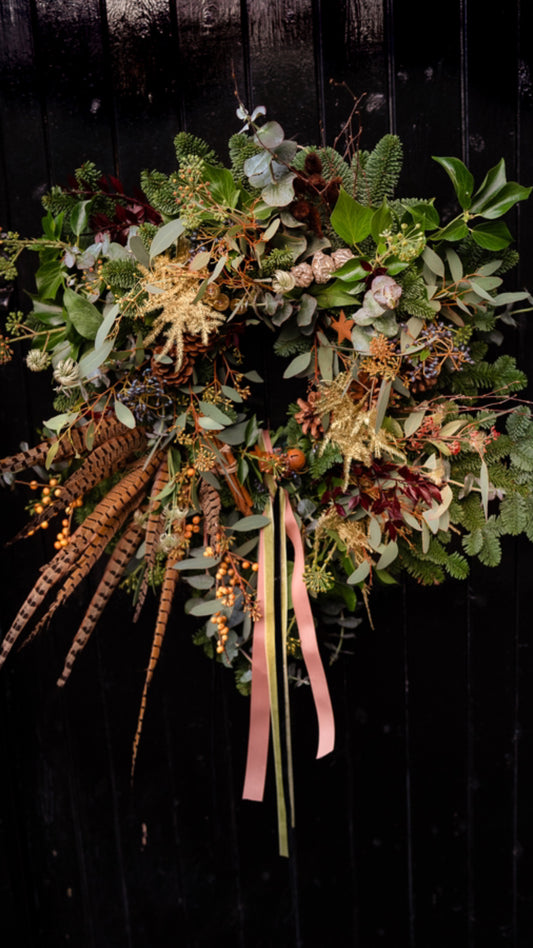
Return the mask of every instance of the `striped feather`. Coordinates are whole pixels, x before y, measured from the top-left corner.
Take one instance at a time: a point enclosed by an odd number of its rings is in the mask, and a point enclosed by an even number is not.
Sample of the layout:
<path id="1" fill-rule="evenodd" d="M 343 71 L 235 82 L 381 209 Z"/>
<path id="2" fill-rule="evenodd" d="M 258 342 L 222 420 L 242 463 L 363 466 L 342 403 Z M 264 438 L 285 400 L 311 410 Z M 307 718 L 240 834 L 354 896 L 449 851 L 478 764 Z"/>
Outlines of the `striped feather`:
<path id="1" fill-rule="evenodd" d="M 160 512 L 160 503 L 157 499 L 158 495 L 168 482 L 168 458 L 166 455 L 155 477 L 150 497 L 149 512 L 146 524 L 145 543 L 145 567 L 138 595 L 136 607 L 132 622 L 137 622 L 147 594 L 150 574 L 154 567 L 158 541 L 163 525 L 163 519 Z"/>
<path id="2" fill-rule="evenodd" d="M 80 496 L 83 496 L 104 479 L 117 471 L 128 458 L 147 444 L 143 430 L 135 429 L 127 429 L 123 435 L 110 439 L 92 450 L 79 469 L 73 473 L 61 487 L 61 495 L 41 513 L 31 520 L 15 539 L 25 536 L 46 520 L 51 519 Z"/>
<path id="3" fill-rule="evenodd" d="M 63 670 L 57 682 L 58 686 L 63 687 L 70 674 L 77 655 L 82 651 L 90 637 L 108 601 L 122 578 L 125 569 L 133 556 L 141 541 L 144 530 L 143 524 L 135 522 L 129 524 L 110 557 L 108 564 L 75 637 L 66 658 Z"/>
<path id="4" fill-rule="evenodd" d="M 25 451 L 0 459 L 0 474 L 9 472 L 16 473 L 45 463 L 47 455 L 51 447 L 59 440 L 59 446 L 53 460 L 58 461 L 79 456 L 87 452 L 86 436 L 89 428 L 88 423 L 79 427 L 70 429 L 59 438 L 53 437 Z M 111 438 L 125 434 L 128 429 L 112 415 L 106 415 L 94 426 L 94 434 L 93 449 Z"/>
<path id="5" fill-rule="evenodd" d="M 158 661 L 163 640 L 170 615 L 174 595 L 179 578 L 179 571 L 173 568 L 179 556 L 175 553 L 168 555 L 160 595 L 158 612 L 149 661 L 146 673 L 135 735 L 133 743 L 131 771 L 131 781 L 133 779 L 140 740 L 146 708 L 148 690 Z"/>
<path id="6" fill-rule="evenodd" d="M 63 578 L 64 584 L 53 605 L 27 641 L 31 639 L 66 598 L 65 591 L 69 594 L 87 573 L 134 508 L 139 505 L 147 490 L 150 480 L 161 461 L 161 454 L 155 454 L 145 468 L 141 459 L 135 466 L 106 496 L 74 533 L 67 547 L 59 551 L 45 567 L 7 633 L 0 650 L 0 668 L 20 635 L 53 588 Z M 73 568 L 76 581 L 72 586 L 72 576 L 66 576 Z M 82 570 L 86 571 L 80 576 Z"/>

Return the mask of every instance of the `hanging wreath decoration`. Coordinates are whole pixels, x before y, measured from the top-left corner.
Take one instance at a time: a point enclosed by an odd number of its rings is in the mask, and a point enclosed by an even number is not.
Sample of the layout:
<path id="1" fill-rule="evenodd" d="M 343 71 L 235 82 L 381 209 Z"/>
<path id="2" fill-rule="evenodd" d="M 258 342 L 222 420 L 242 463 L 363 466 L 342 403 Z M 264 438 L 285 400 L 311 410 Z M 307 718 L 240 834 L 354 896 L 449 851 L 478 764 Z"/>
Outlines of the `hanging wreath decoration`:
<path id="1" fill-rule="evenodd" d="M 44 199 L 43 236 L 29 241 L 13 233 L 3 234 L 1 270 L 8 281 L 24 248 L 40 254 L 31 313 L 11 312 L 1 344 L 2 361 L 11 359 L 13 342 L 30 341 L 25 363 L 32 372 L 52 369 L 56 414 L 44 421 L 45 441 L 0 462 L 0 471 L 8 485 L 30 471 L 30 518 L 21 538 L 57 523 L 54 550 L 2 643 L 0 664 L 23 637 L 33 638 L 106 554 L 98 585 L 68 652 L 57 684 L 63 687 L 114 589 L 123 584 L 133 593 L 136 621 L 150 586 L 157 590 L 159 606 L 133 744 L 133 776 L 148 694 L 179 580 L 191 590 L 185 610 L 202 621 L 193 639 L 212 657 L 233 669 L 239 690 L 252 695 L 245 798 L 263 797 L 270 730 L 273 736 L 281 853 L 288 853 L 287 809 L 293 814 L 287 681 L 308 678 L 318 716 L 318 757 L 334 748 L 334 721 L 318 640 L 326 628 L 333 659 L 359 619 L 353 616 L 358 598 L 368 607 L 371 589 L 406 572 L 424 584 L 466 578 L 471 557 L 493 567 L 501 560 L 501 535 L 525 533 L 533 540 L 533 423 L 528 405 L 514 396 L 527 382 L 510 354 L 492 355 L 527 293 L 502 290 L 502 275 L 518 261 L 503 215 L 532 190 L 507 180 L 502 159 L 477 188 L 467 167 L 458 158 L 435 158 L 452 181 L 460 211 L 444 225 L 432 200 L 393 197 L 402 163 L 401 141 L 387 134 L 370 153 L 360 150 L 348 134 L 344 155 L 331 147 L 299 147 L 260 107 L 251 115 L 240 105 L 237 115 L 246 124 L 229 142 L 231 168 L 227 169 L 204 141 L 183 131 L 175 137 L 177 171 L 142 173 L 140 191 L 129 197 L 119 181 L 86 161 L 68 187 L 53 187 Z M 301 393 L 280 429 L 269 432 L 248 407 L 262 378 L 243 358 L 242 342 L 262 324 L 272 331 L 272 347 L 284 362 L 283 378 L 301 379 Z M 283 773 L 289 773 L 289 803 L 285 799 Z"/>

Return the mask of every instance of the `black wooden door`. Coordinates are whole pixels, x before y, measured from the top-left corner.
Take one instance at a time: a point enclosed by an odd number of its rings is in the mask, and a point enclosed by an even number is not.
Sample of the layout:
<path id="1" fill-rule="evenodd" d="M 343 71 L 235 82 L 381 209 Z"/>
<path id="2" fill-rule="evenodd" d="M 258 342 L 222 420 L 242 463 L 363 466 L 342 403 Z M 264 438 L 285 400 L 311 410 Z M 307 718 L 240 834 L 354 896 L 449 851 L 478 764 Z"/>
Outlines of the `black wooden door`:
<path id="1" fill-rule="evenodd" d="M 529 947 L 533 938 L 533 641 L 529 604 L 533 556 L 525 545 L 508 543 L 503 568 L 476 572 L 469 583 L 428 590 L 409 585 L 384 593 L 374 607 L 376 630 L 360 627 L 352 655 L 328 670 L 340 738 L 334 756 L 313 762 L 313 712 L 305 688 L 295 691 L 297 826 L 293 854 L 288 862 L 277 857 L 273 792 L 262 806 L 241 801 L 248 703 L 233 691 L 231 677 L 202 657 L 177 609 L 151 696 L 135 787 L 129 788 L 129 754 L 154 617 L 134 629 L 126 597 L 118 597 L 64 694 L 53 685 L 82 595 L 45 636 L 10 661 L 0 680 L 0 928 L 5 946 L 73 945 L 77 948 L 168 948 L 172 945 L 323 946 L 438 948 Z M 223 153 L 228 134 L 236 130 L 234 84 L 249 105 L 263 104 L 299 142 L 333 141 L 352 104 L 344 82 L 362 101 L 363 147 L 391 129 L 401 135 L 408 159 L 401 183 L 402 193 L 450 197 L 445 179 L 429 155 L 461 155 L 477 177 L 504 155 L 510 179 L 533 183 L 532 5 L 511 0 L 496 15 L 482 0 L 409 0 L 26 0 L 2 0 L 0 7 L 2 89 L 0 223 L 25 234 L 38 233 L 41 193 L 89 157 L 133 187 L 143 167 L 172 170 L 172 136 L 182 128 L 204 136 Z M 16 362 L 1 369 L 2 454 L 31 439 L 48 396 Z M 10 546 L 2 558 L 2 622 L 9 623 L 45 553 L 35 546 Z M 515 219 L 523 259 L 516 283 L 532 285 L 533 214 L 527 206 Z M 2 534 L 7 538 L 23 523 L 25 495 L 3 494 Z M 533 338 L 527 319 L 510 342 L 530 369 Z"/>

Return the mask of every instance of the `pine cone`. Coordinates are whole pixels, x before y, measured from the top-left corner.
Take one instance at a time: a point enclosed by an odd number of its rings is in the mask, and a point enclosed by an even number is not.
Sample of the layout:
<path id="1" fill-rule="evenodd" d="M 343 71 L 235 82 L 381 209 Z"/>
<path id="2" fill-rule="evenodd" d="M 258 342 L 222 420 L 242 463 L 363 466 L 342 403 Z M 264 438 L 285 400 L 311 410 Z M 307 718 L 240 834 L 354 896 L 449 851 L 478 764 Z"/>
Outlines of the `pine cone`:
<path id="1" fill-rule="evenodd" d="M 316 405 L 320 398 L 320 394 L 315 391 L 311 391 L 308 396 L 306 401 L 298 397 L 297 402 L 301 410 L 294 415 L 295 419 L 302 427 L 303 434 L 309 434 L 314 438 L 318 438 L 323 432 L 323 428 L 320 416 L 316 412 Z"/>
<path id="2" fill-rule="evenodd" d="M 175 346 L 171 347 L 165 357 L 165 361 L 161 361 L 156 357 L 162 353 L 165 348 L 161 345 L 154 347 L 151 362 L 151 370 L 153 375 L 167 385 L 178 386 L 185 384 L 192 374 L 196 358 L 205 354 L 211 348 L 202 342 L 201 337 L 184 332 L 183 340 L 184 348 L 181 364 L 176 369 L 177 357 L 177 351 Z"/>

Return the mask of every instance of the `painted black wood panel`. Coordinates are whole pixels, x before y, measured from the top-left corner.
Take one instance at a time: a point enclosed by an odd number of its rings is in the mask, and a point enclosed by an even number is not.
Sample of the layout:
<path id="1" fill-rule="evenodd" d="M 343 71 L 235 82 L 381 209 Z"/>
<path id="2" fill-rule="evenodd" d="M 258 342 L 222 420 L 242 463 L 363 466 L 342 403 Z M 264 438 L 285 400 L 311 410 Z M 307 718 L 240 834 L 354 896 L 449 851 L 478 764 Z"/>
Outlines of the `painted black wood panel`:
<path id="1" fill-rule="evenodd" d="M 0 678 L 2 727 L 0 731 L 0 930 L 5 944 L 31 948 L 68 943 L 83 948 L 163 948 L 179 943 L 194 948 L 229 943 L 245 948 L 334 945 L 361 948 L 484 948 L 495 945 L 529 948 L 533 934 L 533 688 L 532 638 L 529 599 L 533 558 L 527 544 L 510 544 L 501 570 L 476 570 L 469 583 L 428 590 L 411 585 L 384 591 L 374 606 L 375 631 L 362 623 L 350 655 L 329 670 L 339 736 L 334 756 L 314 762 L 314 715 L 306 689 L 296 690 L 292 699 L 296 740 L 297 827 L 290 861 L 277 857 L 272 786 L 262 807 L 241 800 L 247 729 L 247 702 L 233 691 L 231 677 L 209 663 L 190 642 L 190 627 L 177 608 L 151 694 L 134 790 L 129 787 L 130 747 L 151 637 L 153 609 L 133 628 L 127 598 L 119 595 L 63 694 L 56 691 L 54 681 L 86 591 L 42 639 L 12 659 Z M 60 183 L 86 157 L 134 186 L 143 167 L 172 168 L 172 136 L 182 128 L 207 137 L 225 158 L 228 134 L 237 129 L 235 87 L 250 106 L 261 104 L 299 141 L 335 140 L 351 108 L 351 93 L 362 98 L 354 126 L 367 148 L 389 129 L 402 135 L 407 157 L 401 190 L 453 200 L 446 177 L 429 156 L 460 154 L 478 177 L 503 154 L 511 177 L 533 182 L 531 8 L 521 0 L 510 0 L 496 23 L 481 0 L 452 0 L 428 6 L 417 0 L 110 0 L 4 0 L 0 6 L 0 127 L 0 223 L 25 233 L 38 233 L 41 193 L 52 182 Z M 49 395 L 18 364 L 0 372 L 3 452 L 30 438 Z M 8 625 L 45 552 L 37 545 L 9 547 L 2 555 L 2 626 Z M 527 207 L 516 216 L 523 256 L 516 285 L 532 284 L 533 217 Z M 2 535 L 9 538 L 23 521 L 24 496 L 16 492 L 2 497 Z M 283 409 L 275 362 L 260 345 L 268 375 L 265 414 L 272 418 Z M 509 343 L 531 373 L 533 334 L 527 320 Z"/>

